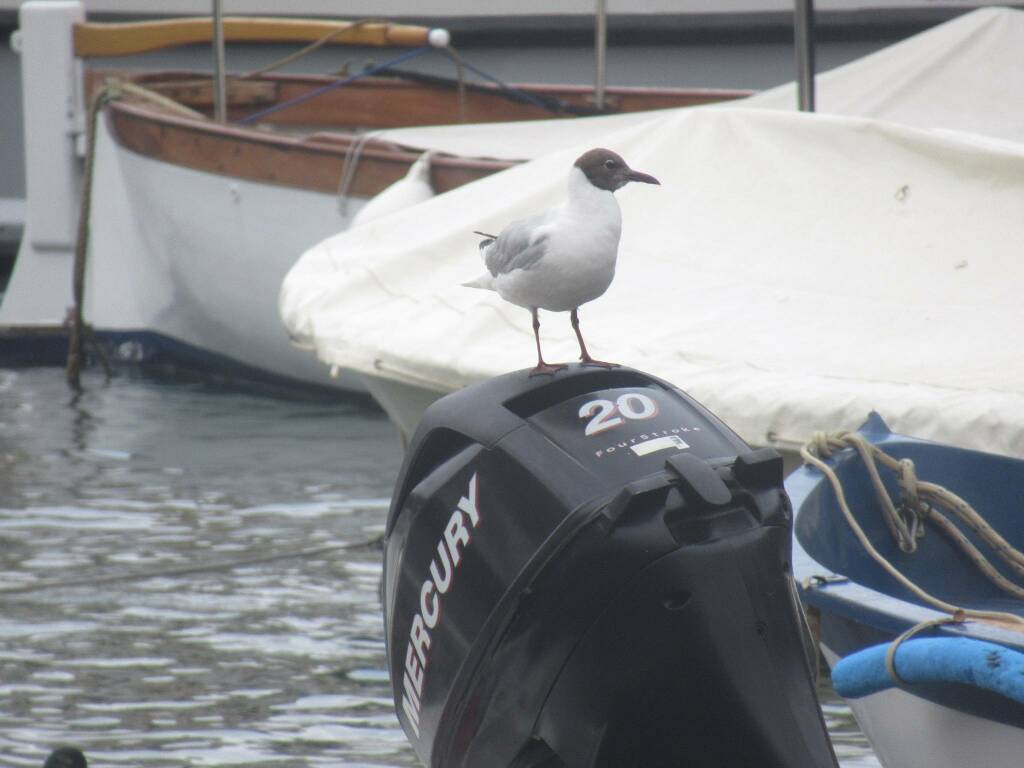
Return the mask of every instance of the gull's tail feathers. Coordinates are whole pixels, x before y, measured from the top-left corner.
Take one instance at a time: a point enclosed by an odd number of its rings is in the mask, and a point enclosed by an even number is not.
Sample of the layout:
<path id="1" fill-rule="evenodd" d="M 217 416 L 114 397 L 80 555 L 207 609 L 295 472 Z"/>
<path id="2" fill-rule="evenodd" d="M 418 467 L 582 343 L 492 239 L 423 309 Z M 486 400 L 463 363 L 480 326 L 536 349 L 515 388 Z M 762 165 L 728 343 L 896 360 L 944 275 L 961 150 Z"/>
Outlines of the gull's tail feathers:
<path id="1" fill-rule="evenodd" d="M 471 281 L 460 284 L 463 287 L 475 288 L 489 290 L 494 290 L 493 281 L 494 277 L 490 272 L 486 272 Z M 486 252 L 490 245 L 497 241 L 497 236 L 487 233 L 474 230 L 474 234 L 486 238 L 479 243 L 480 256 L 486 258 Z"/>
<path id="2" fill-rule="evenodd" d="M 493 283 L 493 276 L 489 273 L 485 273 L 470 281 L 460 284 L 464 287 L 483 289 L 490 290 L 494 290 Z"/>

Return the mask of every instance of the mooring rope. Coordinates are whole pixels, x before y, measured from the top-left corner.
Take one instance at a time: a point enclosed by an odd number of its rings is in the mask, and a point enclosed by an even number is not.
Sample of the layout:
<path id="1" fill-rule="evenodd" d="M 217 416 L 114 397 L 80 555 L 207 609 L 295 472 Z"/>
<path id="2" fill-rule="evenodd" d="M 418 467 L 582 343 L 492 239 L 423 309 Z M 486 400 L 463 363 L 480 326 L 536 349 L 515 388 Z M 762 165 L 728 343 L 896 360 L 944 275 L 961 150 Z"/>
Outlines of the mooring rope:
<path id="1" fill-rule="evenodd" d="M 896 683 L 902 685 L 911 685 L 911 683 L 901 677 L 896 670 L 895 661 L 895 655 L 901 645 L 924 631 L 948 624 L 961 624 L 967 619 L 963 612 L 958 611 L 950 616 L 918 623 L 904 632 L 889 644 L 885 659 L 885 664 L 888 675 Z"/>
<path id="2" fill-rule="evenodd" d="M 348 145 L 345 152 L 338 190 L 338 211 L 343 216 L 348 216 L 349 195 L 363 151 L 368 143 L 382 133 L 382 129 L 361 133 L 352 141 Z"/>
<path id="3" fill-rule="evenodd" d="M 112 92 L 112 98 L 120 98 L 127 94 L 148 101 L 177 114 L 194 119 L 208 121 L 209 119 L 206 115 L 193 109 L 151 89 L 131 82 L 112 78 L 107 80 L 107 86 Z"/>
<path id="4" fill-rule="evenodd" d="M 1024 562 L 1024 554 L 1014 548 L 983 519 L 966 501 L 942 486 L 918 480 L 912 461 L 896 459 L 870 443 L 861 435 L 849 431 L 829 434 L 819 433 L 799 451 L 803 460 L 817 469 L 826 477 L 832 487 L 844 518 L 863 547 L 880 566 L 903 586 L 926 603 L 950 615 L 1024 628 L 1024 617 L 1009 612 L 972 609 L 958 606 L 934 596 L 917 585 L 894 566 L 876 549 L 851 511 L 840 480 L 835 472 L 824 460 L 838 450 L 854 448 L 862 457 L 883 510 L 883 514 L 901 549 L 909 554 L 916 550 L 917 539 L 924 535 L 924 523 L 931 522 L 959 548 L 998 587 L 1018 597 L 1024 596 L 1024 589 L 1005 578 L 979 550 L 939 510 L 944 508 L 952 511 L 991 546 L 1017 573 Z M 893 471 L 903 492 L 902 511 L 895 506 L 878 473 L 878 462 Z"/>
<path id="5" fill-rule="evenodd" d="M 918 480 L 914 464 L 910 459 L 894 459 L 856 433 L 840 433 L 834 444 L 829 446 L 829 436 L 816 437 L 815 448 L 817 455 L 828 456 L 834 447 L 853 445 L 862 456 L 888 520 L 897 519 L 906 531 L 906 538 L 902 540 L 897 536 L 903 551 L 910 553 L 916 550 L 916 539 L 924 535 L 924 523 L 931 523 L 954 542 L 965 554 L 996 585 L 1017 597 L 1024 599 L 1024 589 L 1006 579 L 963 533 L 939 511 L 944 508 L 956 515 L 967 527 L 973 531 L 1020 577 L 1024 579 L 1024 553 L 1016 549 L 1002 536 L 966 501 L 943 486 Z M 878 473 L 876 462 L 880 462 L 894 472 L 903 497 L 901 505 L 911 518 L 909 529 L 903 517 L 893 504 Z M 893 521 L 891 529 L 900 527 Z"/>
<path id="6" fill-rule="evenodd" d="M 258 69 L 247 72 L 236 78 L 240 80 L 250 79 L 261 76 L 301 59 L 330 42 L 349 33 L 357 31 L 362 27 L 371 24 L 388 24 L 387 20 L 378 18 L 364 18 L 350 23 L 350 26 L 331 31 L 315 41 L 294 52 Z"/>
<path id="7" fill-rule="evenodd" d="M 109 363 L 84 318 L 84 295 L 91 213 L 98 118 L 101 111 L 106 104 L 127 94 L 150 101 L 169 110 L 195 118 L 206 119 L 203 115 L 160 94 L 132 83 L 110 78 L 93 95 L 90 101 L 86 123 L 86 148 L 84 160 L 81 197 L 72 273 L 72 305 L 69 309 L 65 322 L 69 329 L 69 342 L 65 370 L 66 382 L 76 392 L 81 390 L 81 370 L 84 364 L 84 343 L 88 339 L 102 363 L 109 379 L 111 373 Z"/>
<path id="8" fill-rule="evenodd" d="M 72 305 L 69 309 L 66 321 L 69 327 L 69 343 L 65 369 L 65 375 L 68 385 L 75 391 L 81 391 L 80 373 L 84 362 L 84 342 L 86 333 L 83 308 L 87 249 L 92 197 L 92 186 L 98 116 L 104 105 L 113 97 L 110 89 L 105 86 L 95 93 L 90 102 L 87 119 L 87 139 L 83 173 L 83 183 L 72 275 Z"/>
<path id="9" fill-rule="evenodd" d="M 552 108 L 550 104 L 528 92 L 510 85 L 498 78 L 465 61 L 461 54 L 450 44 L 441 50 L 456 64 L 460 71 L 464 68 L 493 83 L 506 93 L 511 95 L 549 112 Z"/>
<path id="10" fill-rule="evenodd" d="M 466 69 L 462 57 L 456 52 L 454 47 L 449 43 L 445 49 L 455 65 L 456 71 L 458 112 L 460 125 L 466 123 L 466 94 L 467 94 L 465 73 Z"/>
<path id="11" fill-rule="evenodd" d="M 387 20 L 379 19 L 362 19 L 351 23 L 349 27 L 334 30 L 300 49 L 259 68 L 237 75 L 227 75 L 227 81 L 242 81 L 259 77 L 303 58 L 324 45 L 341 36 L 368 24 L 377 23 L 386 24 Z M 149 88 L 156 91 L 170 89 L 213 85 L 213 75 L 175 80 L 162 80 L 148 84 Z"/>
<path id="12" fill-rule="evenodd" d="M 333 89 L 339 88 L 361 79 L 371 76 L 376 73 L 395 65 L 415 58 L 434 49 L 432 46 L 426 45 L 408 51 L 399 56 L 350 76 L 341 79 L 312 90 L 288 100 L 251 114 L 236 121 L 240 125 L 250 124 L 266 116 L 298 104 L 303 103 Z"/>

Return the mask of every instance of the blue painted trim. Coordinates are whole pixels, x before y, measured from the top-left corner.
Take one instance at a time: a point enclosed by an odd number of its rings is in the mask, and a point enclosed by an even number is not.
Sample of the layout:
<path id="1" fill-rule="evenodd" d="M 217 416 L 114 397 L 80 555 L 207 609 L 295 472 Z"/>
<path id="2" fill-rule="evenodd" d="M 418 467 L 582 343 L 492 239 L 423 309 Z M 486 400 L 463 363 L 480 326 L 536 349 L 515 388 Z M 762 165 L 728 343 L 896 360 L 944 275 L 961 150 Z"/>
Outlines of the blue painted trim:
<path id="1" fill-rule="evenodd" d="M 898 676 L 908 684 L 935 683 L 960 683 L 992 691 L 1020 703 L 1024 703 L 1024 654 L 993 643 L 967 638 L 923 638 L 909 640 L 900 645 L 895 654 L 894 665 Z M 836 664 L 831 673 L 834 689 L 844 698 L 858 698 L 899 685 L 888 674 L 885 662 L 889 644 L 881 644 L 849 655 Z"/>

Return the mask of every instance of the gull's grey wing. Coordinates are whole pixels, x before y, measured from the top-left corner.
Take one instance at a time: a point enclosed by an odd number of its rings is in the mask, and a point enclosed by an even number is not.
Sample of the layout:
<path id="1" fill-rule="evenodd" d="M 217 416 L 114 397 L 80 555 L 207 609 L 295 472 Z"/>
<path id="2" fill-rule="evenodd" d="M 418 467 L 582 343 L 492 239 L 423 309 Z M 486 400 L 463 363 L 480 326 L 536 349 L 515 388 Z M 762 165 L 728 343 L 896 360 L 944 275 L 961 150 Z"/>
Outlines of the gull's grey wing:
<path id="1" fill-rule="evenodd" d="M 538 262 L 546 254 L 548 235 L 545 231 L 538 232 L 545 219 L 543 213 L 520 221 L 514 222 L 501 231 L 499 237 L 488 245 L 486 241 L 480 245 L 486 248 L 483 253 L 486 266 L 491 275 L 496 277 L 518 269 L 527 269 Z"/>

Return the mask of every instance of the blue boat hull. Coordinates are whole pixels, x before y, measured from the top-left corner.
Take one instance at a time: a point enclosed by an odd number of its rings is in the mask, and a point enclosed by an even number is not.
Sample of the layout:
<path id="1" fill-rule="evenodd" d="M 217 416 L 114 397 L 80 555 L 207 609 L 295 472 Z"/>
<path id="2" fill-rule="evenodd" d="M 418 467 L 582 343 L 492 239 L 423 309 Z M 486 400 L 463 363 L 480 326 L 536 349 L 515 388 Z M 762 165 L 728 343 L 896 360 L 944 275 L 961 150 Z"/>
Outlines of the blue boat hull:
<path id="1" fill-rule="evenodd" d="M 878 645 L 889 643 L 912 626 L 946 615 L 928 606 L 879 566 L 866 551 L 843 516 L 829 482 L 820 471 L 806 465 L 789 476 L 785 485 L 795 509 L 794 570 L 805 606 L 820 629 L 820 645 L 832 666 L 860 652 L 871 663 L 856 674 L 877 678 Z M 1024 763 L 1024 703 L 1006 690 L 974 684 L 968 665 L 978 663 L 976 653 L 946 653 L 948 668 L 935 668 L 924 678 L 856 691 L 864 695 L 849 702 L 884 765 L 892 768 L 990 766 L 1017 768 Z M 977 610 L 995 610 L 1024 615 L 1024 603 L 990 583 L 962 553 L 934 530 L 927 531 L 914 554 L 903 553 L 886 528 L 869 476 L 855 450 L 844 450 L 828 461 L 840 479 L 850 507 L 873 546 L 904 575 L 931 594 L 950 603 Z M 971 503 L 1015 548 L 1024 549 L 1024 461 L 917 440 L 892 433 L 880 418 L 874 414 L 859 432 L 892 457 L 913 459 L 919 479 L 940 484 Z M 1012 654 L 1024 654 L 1024 633 L 974 621 L 928 631 L 929 637 L 994 644 Z M 896 670 L 904 656 L 918 640 L 911 640 L 897 653 Z M 964 527 L 965 536 L 979 544 L 978 536 Z M 896 484 L 887 478 L 887 488 L 896 496 Z M 904 660 L 904 669 L 910 679 L 911 664 Z"/>

